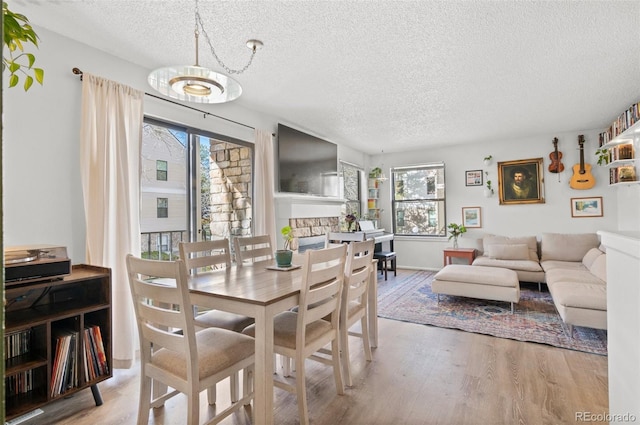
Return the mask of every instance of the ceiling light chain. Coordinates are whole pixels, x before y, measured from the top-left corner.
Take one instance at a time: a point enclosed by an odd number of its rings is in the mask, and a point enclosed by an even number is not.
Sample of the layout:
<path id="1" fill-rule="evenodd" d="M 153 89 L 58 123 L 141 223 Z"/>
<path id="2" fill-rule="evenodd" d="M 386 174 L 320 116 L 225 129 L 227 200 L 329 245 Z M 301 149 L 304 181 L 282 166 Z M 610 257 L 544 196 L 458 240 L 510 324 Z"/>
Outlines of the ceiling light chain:
<path id="1" fill-rule="evenodd" d="M 247 45 L 252 51 L 252 53 L 247 64 L 241 69 L 232 69 L 226 66 L 222 61 L 217 54 L 215 49 L 205 29 L 203 24 L 202 19 L 199 13 L 198 0 L 196 0 L 195 21 L 196 19 L 196 35 L 198 32 L 198 26 L 200 27 L 201 31 L 205 38 L 211 50 L 212 54 L 220 66 L 229 74 L 240 74 L 247 70 L 250 66 L 256 53 L 257 49 L 261 47 L 263 43 L 258 40 L 248 40 Z"/>

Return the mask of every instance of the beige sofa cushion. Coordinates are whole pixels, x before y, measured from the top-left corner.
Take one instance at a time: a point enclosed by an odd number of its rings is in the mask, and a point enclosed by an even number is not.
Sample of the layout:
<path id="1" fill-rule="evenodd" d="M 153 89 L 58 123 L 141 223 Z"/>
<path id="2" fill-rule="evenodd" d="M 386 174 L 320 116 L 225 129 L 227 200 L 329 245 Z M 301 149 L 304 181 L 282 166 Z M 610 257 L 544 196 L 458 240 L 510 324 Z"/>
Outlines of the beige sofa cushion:
<path id="1" fill-rule="evenodd" d="M 575 284 L 582 283 L 597 284 L 605 286 L 605 282 L 597 276 L 587 270 L 571 269 L 567 269 L 555 268 L 557 269 L 552 269 L 546 272 L 546 279 L 549 286 L 555 285 L 557 283 L 570 283 Z M 578 291 L 579 287 L 575 287 L 576 291 Z"/>
<path id="2" fill-rule="evenodd" d="M 605 282 L 606 282 L 606 255 L 603 254 L 596 258 L 589 269 L 590 272 L 598 278 Z"/>
<path id="3" fill-rule="evenodd" d="M 483 238 L 483 250 L 485 254 L 490 251 L 490 245 L 519 245 L 523 244 L 526 245 L 529 251 L 529 256 L 526 260 L 538 261 L 537 246 L 537 240 L 535 236 L 515 237 L 509 237 L 493 235 L 488 235 Z"/>
<path id="4" fill-rule="evenodd" d="M 574 308 L 607 311 L 606 298 L 606 286 L 601 284 L 583 283 L 578 284 L 570 282 L 560 282 L 548 287 L 551 293 L 555 304 L 563 306 L 567 308 Z"/>
<path id="5" fill-rule="evenodd" d="M 511 269 L 515 271 L 544 272 L 538 261 L 532 260 L 507 260 L 493 259 L 486 256 L 479 256 L 472 262 L 473 266 L 482 266 Z"/>
<path id="6" fill-rule="evenodd" d="M 586 271 L 588 270 L 582 262 L 557 261 L 553 260 L 548 260 L 546 261 L 541 261 L 541 265 L 545 272 L 547 272 L 550 270 L 559 268 L 563 269 L 567 269 L 582 270 Z"/>
<path id="7" fill-rule="evenodd" d="M 528 246 L 525 244 L 491 244 L 487 246 L 487 251 L 486 255 L 493 259 L 512 260 L 528 260 L 529 258 Z"/>
<path id="8" fill-rule="evenodd" d="M 603 252 L 598 248 L 591 248 L 585 255 L 582 260 L 582 263 L 586 268 L 590 269 L 593 263 L 599 256 L 603 255 Z"/>
<path id="9" fill-rule="evenodd" d="M 599 243 L 597 234 L 570 234 L 548 233 L 543 233 L 541 240 L 541 260 L 575 261 L 580 262 L 590 249 L 598 246 Z"/>

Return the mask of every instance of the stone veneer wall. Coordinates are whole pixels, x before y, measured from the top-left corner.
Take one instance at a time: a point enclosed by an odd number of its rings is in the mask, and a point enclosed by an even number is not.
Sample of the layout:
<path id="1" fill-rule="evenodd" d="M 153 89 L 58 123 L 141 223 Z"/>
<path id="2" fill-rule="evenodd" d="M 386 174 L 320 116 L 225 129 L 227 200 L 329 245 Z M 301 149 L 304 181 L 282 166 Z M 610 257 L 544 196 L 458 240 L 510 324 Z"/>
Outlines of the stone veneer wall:
<path id="1" fill-rule="evenodd" d="M 251 234 L 252 209 L 250 192 L 252 176 L 252 166 L 251 149 L 233 144 L 211 140 L 210 157 L 217 167 L 213 163 L 210 169 L 210 214 L 211 220 L 210 227 L 212 236 L 226 238 L 233 236 L 246 236 Z"/>
<path id="2" fill-rule="evenodd" d="M 289 218 L 289 226 L 293 229 L 294 239 L 292 246 L 293 249 L 297 249 L 297 239 L 301 237 L 307 237 L 324 235 L 330 232 L 339 232 L 339 217 L 321 217 L 319 218 Z"/>

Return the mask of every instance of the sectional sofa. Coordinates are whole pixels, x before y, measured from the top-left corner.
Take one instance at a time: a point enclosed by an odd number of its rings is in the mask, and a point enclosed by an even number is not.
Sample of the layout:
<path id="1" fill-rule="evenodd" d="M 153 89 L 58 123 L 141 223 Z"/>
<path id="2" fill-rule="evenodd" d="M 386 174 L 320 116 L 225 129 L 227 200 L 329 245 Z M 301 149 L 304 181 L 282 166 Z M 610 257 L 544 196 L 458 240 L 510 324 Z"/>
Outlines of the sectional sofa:
<path id="1" fill-rule="evenodd" d="M 513 237 L 486 235 L 481 240 L 481 254 L 473 261 L 473 266 L 496 267 L 510 269 L 517 273 L 519 281 L 529 282 L 546 283 L 552 296 L 555 306 L 564 322 L 568 325 L 570 335 L 574 325 L 607 330 L 606 285 L 606 254 L 600 246 L 597 234 L 570 234 L 544 233 L 538 243 L 537 236 Z"/>

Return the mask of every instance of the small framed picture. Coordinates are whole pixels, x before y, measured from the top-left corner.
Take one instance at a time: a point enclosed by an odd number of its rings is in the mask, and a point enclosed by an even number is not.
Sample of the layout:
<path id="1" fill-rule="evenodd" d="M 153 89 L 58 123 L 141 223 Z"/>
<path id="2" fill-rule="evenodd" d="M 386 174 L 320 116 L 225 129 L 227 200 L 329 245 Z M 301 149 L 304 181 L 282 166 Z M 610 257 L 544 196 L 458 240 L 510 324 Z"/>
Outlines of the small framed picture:
<path id="1" fill-rule="evenodd" d="M 465 185 L 468 186 L 482 186 L 483 184 L 483 177 L 482 170 L 473 170 L 469 171 L 466 171 Z"/>
<path id="2" fill-rule="evenodd" d="M 468 228 L 482 228 L 481 215 L 481 207 L 462 207 L 462 214 L 463 218 L 462 221 L 463 225 Z"/>
<path id="3" fill-rule="evenodd" d="M 571 216 L 575 218 L 592 217 L 603 217 L 603 204 L 602 197 L 587 197 L 585 198 L 571 198 Z"/>

